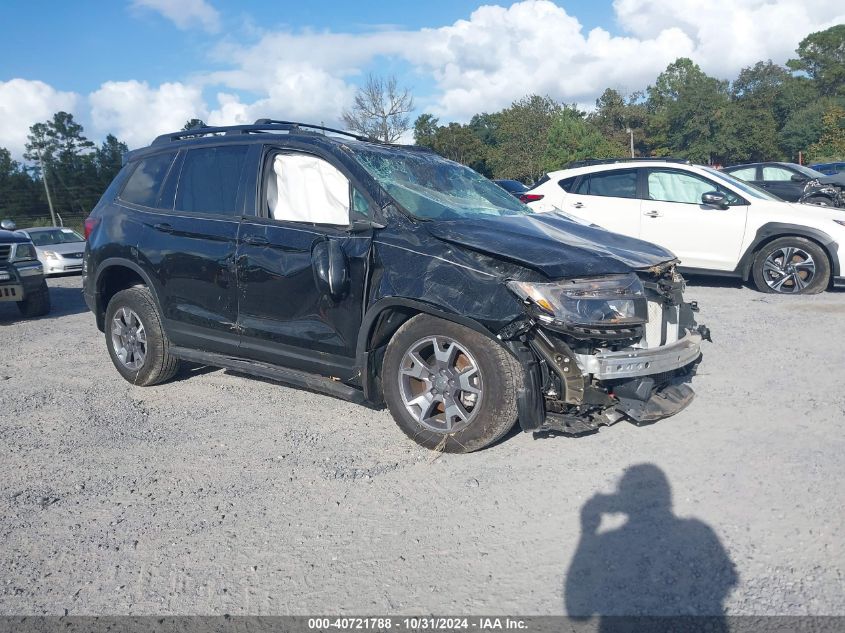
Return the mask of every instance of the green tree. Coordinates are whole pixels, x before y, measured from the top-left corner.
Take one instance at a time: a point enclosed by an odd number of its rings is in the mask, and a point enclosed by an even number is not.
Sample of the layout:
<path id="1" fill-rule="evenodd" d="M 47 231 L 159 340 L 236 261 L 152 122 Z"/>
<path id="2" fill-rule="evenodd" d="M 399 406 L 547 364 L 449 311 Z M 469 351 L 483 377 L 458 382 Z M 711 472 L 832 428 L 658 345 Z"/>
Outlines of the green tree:
<path id="1" fill-rule="evenodd" d="M 97 185 L 101 192 L 105 190 L 122 167 L 124 155 L 128 152 L 128 148 L 126 144 L 120 141 L 113 135 L 109 134 L 98 149 L 95 152 L 94 159 L 96 167 L 97 177 Z"/>
<path id="2" fill-rule="evenodd" d="M 187 120 L 182 129 L 182 131 L 187 131 L 199 128 L 207 127 L 207 125 L 202 119 L 196 118 L 192 118 Z"/>
<path id="3" fill-rule="evenodd" d="M 684 157 L 697 162 L 723 162 L 725 154 L 722 122 L 727 120 L 727 111 L 730 103 L 727 83 L 708 76 L 688 58 L 679 58 L 657 77 L 654 85 L 649 87 L 647 106 L 652 116 L 650 121 L 652 133 L 658 146 L 656 154 L 663 155 L 669 153 Z"/>
<path id="4" fill-rule="evenodd" d="M 543 175 L 543 153 L 549 131 L 562 109 L 561 105 L 548 96 L 530 95 L 517 101 L 497 115 L 496 146 L 490 149 L 490 162 L 493 175 L 498 178 L 510 178 L 527 182 L 533 182 Z"/>
<path id="5" fill-rule="evenodd" d="M 781 129 L 779 135 L 779 143 L 786 156 L 791 160 L 797 161 L 799 152 L 807 152 L 811 146 L 819 142 L 823 131 L 823 117 L 830 108 L 838 105 L 842 105 L 842 101 L 829 97 L 815 100 L 796 112 L 789 118 Z"/>
<path id="6" fill-rule="evenodd" d="M 617 141 L 607 138 L 592 124 L 586 120 L 581 113 L 572 108 L 566 108 L 557 117 L 548 133 L 545 151 L 543 155 L 543 171 L 551 171 L 560 169 L 568 163 L 573 161 L 594 158 L 616 158 L 627 156 L 627 148 Z"/>
<path id="7" fill-rule="evenodd" d="M 434 137 L 439 127 L 439 120 L 431 114 L 423 113 L 414 121 L 414 140 L 417 145 L 428 147 L 432 147 L 434 141 Z"/>
<path id="8" fill-rule="evenodd" d="M 822 130 L 819 140 L 808 148 L 808 153 L 814 161 L 835 160 L 841 160 L 845 158 L 845 107 L 837 104 L 830 107 L 826 110 L 822 118 Z"/>
<path id="9" fill-rule="evenodd" d="M 793 70 L 805 72 L 815 83 L 821 95 L 845 95 L 845 24 L 840 24 L 821 31 L 810 34 L 801 41 L 796 51 L 798 58 L 787 61 L 787 66 Z"/>
<path id="10" fill-rule="evenodd" d="M 619 92 L 613 89 L 606 89 L 602 95 L 596 100 L 596 109 L 588 115 L 588 120 L 608 139 L 616 144 L 629 148 L 630 144 L 629 130 L 633 133 L 635 153 L 642 155 L 650 153 L 651 145 L 647 132 L 648 122 L 648 113 L 645 105 L 642 101 L 642 93 L 635 93 L 626 98 Z M 631 150 L 627 149 L 626 156 Z"/>

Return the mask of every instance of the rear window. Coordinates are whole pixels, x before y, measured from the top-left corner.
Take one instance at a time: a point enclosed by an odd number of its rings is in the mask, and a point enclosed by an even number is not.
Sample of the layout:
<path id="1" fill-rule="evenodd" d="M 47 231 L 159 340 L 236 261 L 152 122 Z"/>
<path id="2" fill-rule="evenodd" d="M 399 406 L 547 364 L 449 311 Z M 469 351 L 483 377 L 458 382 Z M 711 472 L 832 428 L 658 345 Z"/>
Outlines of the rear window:
<path id="1" fill-rule="evenodd" d="M 174 151 L 169 153 L 159 154 L 140 160 L 125 185 L 120 195 L 121 199 L 127 202 L 149 207 L 157 207 L 161 188 L 176 154 Z"/>
<path id="2" fill-rule="evenodd" d="M 188 212 L 212 214 L 238 215 L 237 201 L 243 167 L 248 149 L 246 145 L 230 145 L 226 146 L 195 149 L 187 152 L 182 167 L 177 190 L 175 205 L 176 210 Z"/>
<path id="3" fill-rule="evenodd" d="M 575 193 L 582 195 L 590 195 L 608 197 L 637 198 L 637 170 L 621 170 L 596 173 L 583 176 Z"/>
<path id="4" fill-rule="evenodd" d="M 572 177 L 563 179 L 558 182 L 559 186 L 566 192 L 568 193 L 572 192 L 573 186 L 577 178 L 578 177 Z"/>

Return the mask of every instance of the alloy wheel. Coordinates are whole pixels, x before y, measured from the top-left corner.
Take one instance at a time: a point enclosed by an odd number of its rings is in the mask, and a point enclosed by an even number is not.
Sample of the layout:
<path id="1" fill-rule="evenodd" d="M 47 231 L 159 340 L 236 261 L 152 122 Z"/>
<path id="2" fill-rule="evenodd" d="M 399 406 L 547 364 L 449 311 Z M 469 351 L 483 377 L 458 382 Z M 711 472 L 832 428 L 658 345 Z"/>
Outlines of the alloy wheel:
<path id="1" fill-rule="evenodd" d="M 455 433 L 464 429 L 472 422 L 479 410 L 483 394 L 482 378 L 478 363 L 465 347 L 449 337 L 433 336 L 416 341 L 404 354 L 399 371 L 400 394 L 406 409 L 420 425 L 431 431 L 442 434 Z"/>
<path id="2" fill-rule="evenodd" d="M 139 370 L 144 364 L 147 352 L 147 340 L 145 328 L 137 314 L 132 310 L 126 307 L 122 307 L 114 314 L 111 325 L 111 338 L 114 351 L 121 363 L 127 368 L 134 371 Z"/>
<path id="3" fill-rule="evenodd" d="M 766 259 L 763 265 L 763 276 L 766 283 L 773 291 L 780 293 L 799 293 L 813 281 L 816 273 L 816 265 L 810 253 L 799 247 L 785 246 L 773 250 Z"/>

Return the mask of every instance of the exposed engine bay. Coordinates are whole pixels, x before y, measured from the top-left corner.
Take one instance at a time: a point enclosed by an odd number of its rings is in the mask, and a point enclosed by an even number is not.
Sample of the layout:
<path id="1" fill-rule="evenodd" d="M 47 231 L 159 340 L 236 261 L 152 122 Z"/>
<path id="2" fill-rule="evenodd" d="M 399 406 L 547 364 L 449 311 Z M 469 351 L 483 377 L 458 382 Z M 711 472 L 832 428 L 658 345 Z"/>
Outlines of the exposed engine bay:
<path id="1" fill-rule="evenodd" d="M 624 290 L 599 291 L 583 294 L 597 305 L 587 307 L 595 318 L 602 311 L 593 309 L 603 305 L 613 313 L 609 319 L 606 313 L 592 323 L 581 323 L 559 318 L 553 305 L 539 294 L 525 293 L 526 318 L 511 324 L 499 333 L 500 339 L 510 341 L 513 347 L 529 349 L 536 362 L 529 370 L 530 378 L 541 394 L 542 420 L 533 430 L 537 433 L 558 432 L 568 434 L 587 433 L 624 419 L 640 424 L 650 423 L 677 413 L 690 403 L 695 395 L 688 383 L 701 359 L 700 345 L 702 340 L 710 340 L 709 330 L 696 322 L 697 303 L 683 301 L 685 282 L 674 261 L 637 272 Z M 532 413 L 524 409 L 520 416 L 523 420 Z M 529 356 L 521 349 L 523 363 Z M 534 411 L 533 419 L 537 420 L 540 411 Z"/>

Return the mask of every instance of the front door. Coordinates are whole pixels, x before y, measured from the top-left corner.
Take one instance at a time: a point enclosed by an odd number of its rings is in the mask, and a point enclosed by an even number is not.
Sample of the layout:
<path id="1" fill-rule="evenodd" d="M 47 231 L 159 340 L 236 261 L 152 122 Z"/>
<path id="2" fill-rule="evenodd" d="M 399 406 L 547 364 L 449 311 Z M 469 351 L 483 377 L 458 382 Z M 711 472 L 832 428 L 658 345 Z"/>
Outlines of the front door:
<path id="1" fill-rule="evenodd" d="M 725 271 L 733 271 L 738 264 L 745 227 L 748 204 L 732 192 L 697 174 L 680 170 L 654 168 L 647 170 L 645 198 L 642 203 L 642 223 L 641 238 L 665 247 L 677 255 L 683 267 Z M 701 194 L 712 191 L 721 191 L 728 196 L 729 207 L 725 210 L 701 204 Z"/>
<path id="2" fill-rule="evenodd" d="M 366 213 L 370 205 L 362 195 L 354 191 L 347 176 L 335 165 L 318 156 L 269 147 L 265 153 L 257 194 L 255 217 L 246 218 L 241 226 L 237 255 L 239 311 L 238 326 L 241 333 L 240 356 L 346 380 L 354 375 L 357 337 L 363 314 L 365 286 L 372 237 L 370 232 L 350 231 L 352 213 Z M 346 268 L 346 283 L 333 291 L 322 283 L 317 272 L 320 254 L 326 254 L 328 241 L 334 242 L 343 261 L 333 262 Z"/>

